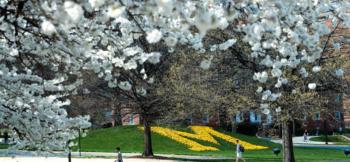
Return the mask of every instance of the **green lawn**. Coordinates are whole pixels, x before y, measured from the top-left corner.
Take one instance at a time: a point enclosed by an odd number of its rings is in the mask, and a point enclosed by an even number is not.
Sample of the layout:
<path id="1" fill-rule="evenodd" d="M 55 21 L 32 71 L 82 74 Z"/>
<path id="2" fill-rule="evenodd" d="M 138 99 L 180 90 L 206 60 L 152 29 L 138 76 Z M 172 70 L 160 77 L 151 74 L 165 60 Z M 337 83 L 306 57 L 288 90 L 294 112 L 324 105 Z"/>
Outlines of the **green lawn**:
<path id="1" fill-rule="evenodd" d="M 89 132 L 87 137 L 82 138 L 82 151 L 93 152 L 114 152 L 116 146 L 120 146 L 123 152 L 142 152 L 143 146 L 143 136 L 142 131 L 133 126 L 124 126 L 122 127 L 111 128 L 92 130 Z M 196 141 L 202 144 L 215 146 L 219 148 L 219 151 L 213 151 L 197 152 L 189 150 L 185 145 L 176 142 L 166 137 L 156 134 L 152 134 L 153 145 L 154 153 L 163 154 L 201 155 L 222 156 L 229 157 L 233 157 L 235 145 L 229 143 L 220 139 L 217 139 L 221 146 L 219 146 L 201 141 Z M 262 140 L 255 137 L 221 131 L 222 132 L 233 136 L 245 141 L 255 144 L 267 146 L 269 147 L 269 149 L 256 151 L 247 151 L 243 154 L 246 158 L 253 159 L 251 161 L 262 159 L 265 161 L 280 161 L 281 157 L 281 153 L 277 158 L 272 152 L 272 148 L 277 147 L 281 148 L 281 145 Z M 350 159 L 345 157 L 342 150 L 317 149 L 313 148 L 295 148 L 295 154 L 298 161 L 316 161 L 343 160 Z M 190 132 L 190 130 L 182 128 L 181 130 Z"/>
<path id="2" fill-rule="evenodd" d="M 7 149 L 8 147 L 8 145 L 4 144 L 0 144 L 0 149 Z"/>
<path id="3" fill-rule="evenodd" d="M 328 136 L 328 142 L 332 142 L 336 144 L 342 144 L 346 145 L 350 144 L 350 142 L 346 139 L 341 136 L 335 135 L 337 136 Z M 324 142 L 326 141 L 325 136 L 320 136 L 318 137 L 314 137 L 310 138 L 310 141 L 317 141 Z"/>

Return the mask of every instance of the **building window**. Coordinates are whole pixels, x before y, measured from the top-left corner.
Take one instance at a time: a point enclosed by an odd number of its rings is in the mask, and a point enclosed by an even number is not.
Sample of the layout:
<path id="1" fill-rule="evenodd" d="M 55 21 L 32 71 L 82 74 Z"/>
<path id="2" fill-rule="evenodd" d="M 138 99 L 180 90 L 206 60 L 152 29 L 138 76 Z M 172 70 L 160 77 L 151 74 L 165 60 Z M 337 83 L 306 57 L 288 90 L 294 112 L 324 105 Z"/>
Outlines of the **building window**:
<path id="1" fill-rule="evenodd" d="M 240 112 L 238 112 L 235 116 L 235 121 L 238 123 L 242 122 L 242 116 Z"/>
<path id="2" fill-rule="evenodd" d="M 112 115 L 112 111 L 109 111 L 105 112 L 105 117 L 110 118 Z"/>
<path id="3" fill-rule="evenodd" d="M 303 120 L 307 120 L 307 115 L 304 115 L 303 118 Z"/>
<path id="4" fill-rule="evenodd" d="M 261 115 L 256 114 L 256 112 L 252 111 L 249 112 L 250 117 L 248 118 L 250 118 L 250 122 L 253 123 L 260 123 L 261 121 Z"/>
<path id="5" fill-rule="evenodd" d="M 337 94 L 336 97 L 335 102 L 339 103 L 341 99 L 341 95 L 339 94 Z"/>
<path id="6" fill-rule="evenodd" d="M 189 115 L 186 120 L 188 124 L 192 124 L 193 121 L 192 116 L 193 115 Z"/>
<path id="7" fill-rule="evenodd" d="M 320 120 L 320 112 L 316 112 L 318 113 L 315 113 L 315 120 Z"/>
<path id="8" fill-rule="evenodd" d="M 129 124 L 133 125 L 134 123 L 134 114 L 131 114 L 129 120 Z"/>
<path id="9" fill-rule="evenodd" d="M 341 113 L 338 111 L 336 111 L 335 114 L 335 118 L 338 120 L 342 119 L 341 118 Z"/>
<path id="10" fill-rule="evenodd" d="M 204 114 L 202 121 L 203 119 L 203 123 L 209 123 L 209 114 Z"/>
<path id="11" fill-rule="evenodd" d="M 250 111 L 249 114 L 249 118 L 251 123 L 255 123 L 256 116 L 254 112 L 252 111 Z"/>
<path id="12" fill-rule="evenodd" d="M 268 114 L 267 117 L 267 122 L 268 124 L 272 124 L 273 119 L 271 114 Z"/>
<path id="13" fill-rule="evenodd" d="M 257 114 L 259 115 L 256 115 L 256 121 L 259 123 L 261 123 L 261 114 Z"/>

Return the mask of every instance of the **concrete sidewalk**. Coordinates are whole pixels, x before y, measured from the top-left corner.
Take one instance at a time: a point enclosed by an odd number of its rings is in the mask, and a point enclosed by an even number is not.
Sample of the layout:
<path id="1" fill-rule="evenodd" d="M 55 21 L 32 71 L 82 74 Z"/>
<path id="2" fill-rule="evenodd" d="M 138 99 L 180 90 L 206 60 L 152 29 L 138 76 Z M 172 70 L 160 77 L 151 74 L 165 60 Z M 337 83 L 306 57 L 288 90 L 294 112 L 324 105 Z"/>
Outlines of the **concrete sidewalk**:
<path id="1" fill-rule="evenodd" d="M 313 141 L 309 141 L 311 140 L 304 141 L 304 137 L 302 136 L 296 136 L 298 137 L 293 137 L 293 143 L 295 146 L 298 145 L 325 145 L 325 142 Z M 276 140 L 271 140 L 271 142 L 282 144 L 282 139 L 278 139 Z M 316 136 L 308 136 L 308 140 L 309 139 L 313 137 L 318 137 Z M 335 143 L 329 142 L 328 143 L 329 145 L 333 145 Z"/>
<path id="2" fill-rule="evenodd" d="M 297 137 L 293 137 L 293 146 L 297 147 L 310 148 L 314 148 L 329 149 L 333 149 L 340 150 L 349 149 L 350 147 L 350 145 L 336 145 L 336 144 L 332 142 L 328 142 L 328 144 L 325 144 L 325 142 L 313 141 L 307 140 L 309 141 L 304 141 L 304 137 L 303 136 L 299 136 Z M 269 140 L 272 142 L 282 144 L 282 139 L 277 139 L 275 140 Z M 312 138 L 313 137 L 318 137 L 316 136 L 309 136 L 308 139 Z"/>
<path id="3" fill-rule="evenodd" d="M 60 158 L 66 159 L 67 157 L 67 153 L 63 152 L 54 152 L 46 155 L 42 154 L 37 154 L 36 152 L 28 151 L 11 151 L 7 150 L 3 149 L 5 150 L 0 150 L 0 160 L 2 158 L 1 157 L 6 158 L 14 157 L 19 158 L 39 157 Z M 164 154 L 155 154 L 155 156 L 163 157 L 167 158 L 176 159 L 197 160 L 204 160 L 202 159 L 211 160 L 222 160 L 233 159 L 233 157 L 208 156 L 204 156 L 184 155 Z M 88 158 L 92 157 L 95 158 L 108 158 L 112 159 L 116 157 L 116 153 L 100 152 L 81 152 L 81 157 Z M 143 154 L 139 153 L 123 153 L 123 157 L 126 159 L 140 159 L 135 157 L 139 157 Z M 72 157 L 76 158 L 80 158 L 79 152 L 72 152 Z M 156 159 L 150 159 L 153 160 L 158 160 Z"/>
<path id="4" fill-rule="evenodd" d="M 0 157 L 0 161 L 3 162 L 64 162 L 68 161 L 67 158 L 57 157 L 46 157 L 48 158 L 42 157 L 17 157 L 13 158 L 9 157 Z M 114 162 L 115 159 L 96 158 L 72 158 L 72 162 Z M 177 162 L 177 160 L 167 160 L 149 159 L 145 159 L 131 158 L 127 158 L 122 160 L 124 161 L 122 162 Z"/>

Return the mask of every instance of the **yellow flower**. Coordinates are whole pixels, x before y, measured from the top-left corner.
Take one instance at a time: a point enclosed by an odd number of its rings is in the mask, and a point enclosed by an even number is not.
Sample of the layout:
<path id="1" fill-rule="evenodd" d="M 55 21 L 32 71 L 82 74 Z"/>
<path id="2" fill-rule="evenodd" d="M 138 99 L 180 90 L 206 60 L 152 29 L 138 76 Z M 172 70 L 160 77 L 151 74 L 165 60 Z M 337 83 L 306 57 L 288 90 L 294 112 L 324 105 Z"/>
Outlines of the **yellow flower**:
<path id="1" fill-rule="evenodd" d="M 222 139 L 226 141 L 231 143 L 236 144 L 236 140 L 238 140 L 238 139 L 233 137 L 219 132 L 212 129 L 212 128 L 204 126 L 191 126 L 190 128 L 195 131 L 196 130 L 200 130 L 204 132 L 207 132 L 212 135 Z M 262 146 L 251 144 L 247 142 L 240 140 L 240 144 L 247 150 L 255 150 L 266 149 L 269 147 Z"/>
<path id="2" fill-rule="evenodd" d="M 195 151 L 214 151 L 218 150 L 217 148 L 209 146 L 204 146 L 196 142 L 183 137 L 179 134 L 178 135 L 179 131 L 175 131 L 167 128 L 157 127 L 153 127 L 150 129 L 154 132 L 172 139 L 178 142 L 186 145 L 189 146 L 189 149 Z M 182 133 L 184 133 L 183 131 Z"/>
<path id="3" fill-rule="evenodd" d="M 210 146 L 205 146 L 198 143 L 189 139 L 188 138 L 200 140 L 212 143 L 218 145 L 220 144 L 215 140 L 214 136 L 220 138 L 228 142 L 235 144 L 237 139 L 231 136 L 216 131 L 210 127 L 204 126 L 190 126 L 191 129 L 194 133 L 183 132 L 169 129 L 170 128 L 155 127 L 151 127 L 151 131 L 172 139 L 173 140 L 183 144 L 189 147 L 190 150 L 197 151 L 215 151 L 219 150 L 218 148 Z M 247 150 L 254 150 L 267 149 L 267 147 L 263 146 L 256 145 L 240 140 L 240 144 Z M 139 128 L 142 129 L 144 128 Z"/>

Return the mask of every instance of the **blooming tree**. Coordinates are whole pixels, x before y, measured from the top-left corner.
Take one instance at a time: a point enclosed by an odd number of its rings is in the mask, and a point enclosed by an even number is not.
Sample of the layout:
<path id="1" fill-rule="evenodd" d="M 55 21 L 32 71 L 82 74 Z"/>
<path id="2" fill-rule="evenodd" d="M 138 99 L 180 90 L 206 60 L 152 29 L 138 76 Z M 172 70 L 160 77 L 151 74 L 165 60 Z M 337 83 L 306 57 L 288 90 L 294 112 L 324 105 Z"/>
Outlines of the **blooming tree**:
<path id="1" fill-rule="evenodd" d="M 213 54 L 228 50 L 236 43 L 246 43 L 251 48 L 246 52 L 256 65 L 254 79 L 262 84 L 262 90 L 272 92 L 267 98 L 263 95 L 263 100 L 267 102 L 273 102 L 283 95 L 284 90 L 283 85 L 287 85 L 290 79 L 285 76 L 286 71 L 299 72 L 300 77 L 307 77 L 308 71 L 306 65 L 318 65 L 318 61 L 322 56 L 327 45 L 322 43 L 320 38 L 331 33 L 331 29 L 339 25 L 350 26 L 349 2 L 342 0 L 241 0 L 237 1 L 229 0 L 216 1 L 212 0 L 185 1 L 159 0 L 140 1 L 136 0 L 84 0 L 71 1 L 57 0 L 0 0 L 0 11 L 1 71 L 8 71 L 11 75 L 27 77 L 4 83 L 5 88 L 0 92 L 7 98 L 11 98 L 8 91 L 17 83 L 28 85 L 21 87 L 20 94 L 11 95 L 24 100 L 26 91 L 32 92 L 35 86 L 43 88 L 39 93 L 34 93 L 26 98 L 40 97 L 43 104 L 53 102 L 55 106 L 46 106 L 48 110 L 54 110 L 54 107 L 62 107 L 64 102 L 57 100 L 63 94 L 74 93 L 74 86 L 79 83 L 79 74 L 82 69 L 90 69 L 109 82 L 109 87 L 118 87 L 128 90 L 132 89 L 133 83 L 126 80 L 119 80 L 120 75 L 119 70 L 136 71 L 144 74 L 142 80 L 152 80 L 152 76 L 147 76 L 143 66 L 146 62 L 154 64 L 158 63 L 162 55 L 173 52 L 179 48 L 191 48 L 201 54 Z M 15 104 L 15 100 L 7 100 L 7 105 L 0 108 L 5 111 L 9 104 L 16 113 L 10 115 L 23 114 Z M 330 19 L 333 23 L 330 29 L 324 24 L 323 19 Z M 222 37 L 218 38 L 209 33 L 213 31 L 224 33 Z M 210 59 L 200 64 L 204 68 L 208 68 L 210 64 Z M 273 108 L 265 104 L 262 108 L 264 113 Z M 317 87 L 317 83 L 308 83 L 311 90 Z M 144 95 L 146 91 L 141 88 L 139 92 Z M 44 70 L 51 76 L 44 76 Z M 67 89 L 64 85 L 71 85 Z"/>
<path id="2" fill-rule="evenodd" d="M 0 61 L 0 94 L 1 98 L 0 111 L 0 122 L 4 125 L 12 130 L 13 146 L 20 149 L 24 148 L 45 151 L 55 149 L 62 149 L 67 148 L 68 142 L 76 137 L 78 129 L 89 127 L 88 117 L 68 117 L 64 107 L 71 102 L 65 98 L 70 94 L 73 93 L 76 86 L 81 84 L 81 80 L 77 76 L 76 70 L 80 68 L 75 57 L 78 53 L 71 55 L 67 54 L 74 48 L 67 48 L 67 41 L 59 41 L 56 37 L 51 37 L 47 30 L 53 30 L 53 25 L 39 19 L 40 14 L 35 13 L 36 8 L 30 7 L 31 2 L 21 1 L 2 1 L 0 3 Z M 40 30 L 42 26 L 44 31 Z"/>

